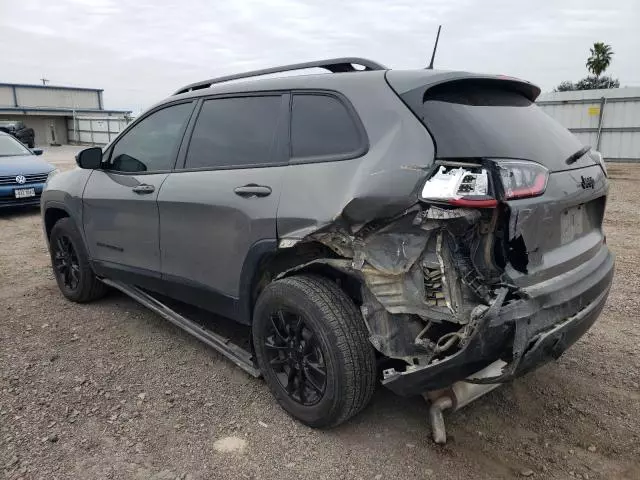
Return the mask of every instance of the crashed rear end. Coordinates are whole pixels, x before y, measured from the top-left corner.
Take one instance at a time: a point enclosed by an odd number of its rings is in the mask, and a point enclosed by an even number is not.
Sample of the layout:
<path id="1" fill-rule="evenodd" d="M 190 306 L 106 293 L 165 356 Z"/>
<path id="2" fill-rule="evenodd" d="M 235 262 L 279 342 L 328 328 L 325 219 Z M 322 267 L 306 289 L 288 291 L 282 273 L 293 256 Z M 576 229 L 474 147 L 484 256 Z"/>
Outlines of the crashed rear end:
<path id="1" fill-rule="evenodd" d="M 407 108 L 413 112 L 435 144 L 436 156 L 417 168 L 423 173 L 416 187 L 406 195 L 408 206 L 395 214 L 354 222 L 353 202 L 332 222 L 307 235 L 302 241 L 321 243 L 333 253 L 326 258 L 315 258 L 294 269 L 323 264 L 360 281 L 360 308 L 370 333 L 370 340 L 386 363 L 382 383 L 400 395 L 412 395 L 444 388 L 461 379 L 479 383 L 503 383 L 558 357 L 592 325 L 603 308 L 613 276 L 613 258 L 606 245 L 602 227 L 608 185 L 604 165 L 596 153 L 575 154 L 583 148 L 574 136 L 537 109 L 533 102 L 539 91 L 535 86 L 513 79 L 473 76 L 420 74 L 388 71 L 386 80 Z M 467 378 L 499 360 L 503 366 L 489 377 Z"/>

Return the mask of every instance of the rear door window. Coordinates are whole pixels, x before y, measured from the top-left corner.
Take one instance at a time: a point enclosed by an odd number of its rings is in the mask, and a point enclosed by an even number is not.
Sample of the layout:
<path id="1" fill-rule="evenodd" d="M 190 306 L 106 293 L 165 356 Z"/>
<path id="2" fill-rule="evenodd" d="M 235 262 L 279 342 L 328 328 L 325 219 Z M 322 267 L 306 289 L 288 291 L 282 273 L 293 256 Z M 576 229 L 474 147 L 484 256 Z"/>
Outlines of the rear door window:
<path id="1" fill-rule="evenodd" d="M 282 96 L 278 95 L 264 96 L 234 97 L 206 100 L 203 104 L 192 133 L 184 168 L 239 168 L 253 166 L 263 166 L 281 163 L 281 159 L 275 154 L 276 138 L 282 110 Z"/>
<path id="2" fill-rule="evenodd" d="M 366 148 L 364 136 L 352 113 L 343 102 L 334 96 L 322 94 L 294 94 L 292 106 L 291 131 L 291 155 L 293 159 L 310 159 L 325 160 L 353 158 L 363 153 Z"/>

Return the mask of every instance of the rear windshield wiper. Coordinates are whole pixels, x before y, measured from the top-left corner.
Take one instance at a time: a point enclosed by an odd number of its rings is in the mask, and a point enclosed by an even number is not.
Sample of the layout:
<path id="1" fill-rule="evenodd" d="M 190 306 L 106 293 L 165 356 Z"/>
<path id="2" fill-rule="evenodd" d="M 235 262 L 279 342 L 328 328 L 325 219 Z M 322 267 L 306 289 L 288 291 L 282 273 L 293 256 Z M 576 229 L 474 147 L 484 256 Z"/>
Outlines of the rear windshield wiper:
<path id="1" fill-rule="evenodd" d="M 592 148 L 589 146 L 585 146 L 567 158 L 565 161 L 567 165 L 570 165 L 574 163 L 589 151 Z"/>

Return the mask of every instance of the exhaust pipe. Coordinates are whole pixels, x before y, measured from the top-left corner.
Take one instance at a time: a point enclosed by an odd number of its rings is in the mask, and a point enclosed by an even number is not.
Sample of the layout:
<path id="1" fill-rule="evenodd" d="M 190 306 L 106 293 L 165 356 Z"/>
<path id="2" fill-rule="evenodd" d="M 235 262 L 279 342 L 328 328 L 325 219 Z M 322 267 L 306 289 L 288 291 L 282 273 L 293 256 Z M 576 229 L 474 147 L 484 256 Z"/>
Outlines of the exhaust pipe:
<path id="1" fill-rule="evenodd" d="M 496 388 L 502 384 L 481 384 L 471 383 L 464 381 L 460 381 L 455 383 L 445 390 L 441 390 L 434 392 L 427 392 L 424 396 L 431 401 L 431 406 L 429 412 L 429 417 L 432 430 L 432 436 L 435 443 L 440 444 L 445 444 L 447 439 L 443 411 L 449 409 L 456 411 Z M 469 377 L 475 379 L 496 377 L 500 375 L 507 364 L 503 360 L 498 360 L 490 365 Z"/>

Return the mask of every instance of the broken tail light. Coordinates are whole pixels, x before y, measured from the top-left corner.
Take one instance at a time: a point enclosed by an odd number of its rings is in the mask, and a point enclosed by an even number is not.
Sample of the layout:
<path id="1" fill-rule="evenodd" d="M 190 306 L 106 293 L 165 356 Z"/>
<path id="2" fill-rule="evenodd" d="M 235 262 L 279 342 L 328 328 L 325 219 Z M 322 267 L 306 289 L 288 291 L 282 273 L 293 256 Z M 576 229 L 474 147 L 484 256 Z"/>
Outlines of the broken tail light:
<path id="1" fill-rule="evenodd" d="M 490 173 L 483 165 L 451 164 L 440 164 L 434 174 L 426 181 L 421 193 L 421 199 L 428 201 L 446 203 L 454 206 L 476 208 L 492 208 L 497 206 L 497 199 L 495 191 L 491 189 Z M 502 185 L 505 200 L 509 200 L 532 197 L 540 195 L 545 192 L 549 171 L 543 166 L 534 162 L 515 160 L 494 160 L 499 172 L 499 179 Z"/>
<path id="2" fill-rule="evenodd" d="M 426 182 L 422 190 L 421 198 L 428 201 L 441 202 L 460 207 L 492 208 L 497 205 L 496 198 L 490 194 L 489 176 L 488 171 L 480 166 L 468 166 L 440 165 L 436 171 Z"/>

